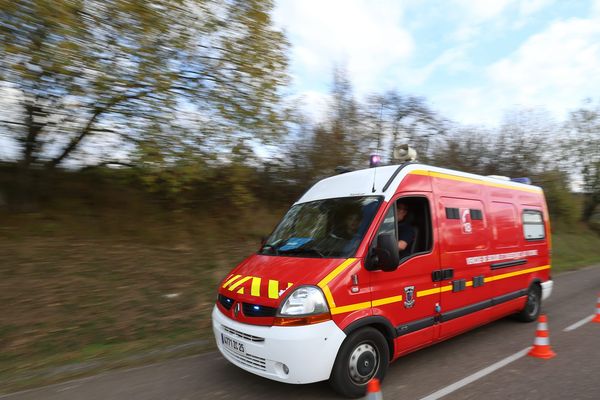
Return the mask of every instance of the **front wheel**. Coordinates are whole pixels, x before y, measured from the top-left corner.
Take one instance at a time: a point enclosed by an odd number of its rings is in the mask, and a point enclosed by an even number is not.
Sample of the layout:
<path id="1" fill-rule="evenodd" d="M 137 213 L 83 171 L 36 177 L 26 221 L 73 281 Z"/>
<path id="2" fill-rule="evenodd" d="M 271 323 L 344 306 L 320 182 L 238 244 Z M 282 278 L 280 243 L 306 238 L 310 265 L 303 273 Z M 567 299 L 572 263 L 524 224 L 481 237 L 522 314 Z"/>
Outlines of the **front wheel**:
<path id="1" fill-rule="evenodd" d="M 541 288 L 537 285 L 532 285 L 529 289 L 527 293 L 527 299 L 526 303 L 524 307 L 516 316 L 520 321 L 527 322 L 536 321 L 541 311 Z"/>
<path id="2" fill-rule="evenodd" d="M 389 363 L 389 350 L 387 342 L 384 336 L 375 328 L 367 327 L 354 332 L 348 336 L 342 345 L 336 359 L 330 379 L 330 383 L 335 390 L 342 395 L 352 398 L 356 398 L 365 395 L 367 383 L 375 376 L 382 381 Z"/>

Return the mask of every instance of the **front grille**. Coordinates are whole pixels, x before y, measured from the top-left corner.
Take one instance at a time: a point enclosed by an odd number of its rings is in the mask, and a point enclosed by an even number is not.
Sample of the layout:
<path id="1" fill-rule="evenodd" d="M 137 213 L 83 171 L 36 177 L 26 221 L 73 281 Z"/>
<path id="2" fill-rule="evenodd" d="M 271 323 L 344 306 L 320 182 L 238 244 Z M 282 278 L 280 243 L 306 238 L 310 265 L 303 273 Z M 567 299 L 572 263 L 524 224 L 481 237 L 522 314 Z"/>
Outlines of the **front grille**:
<path id="1" fill-rule="evenodd" d="M 258 305 L 247 303 L 243 303 L 243 312 L 245 316 L 250 317 L 275 317 L 277 310 L 276 308 Z"/>
<path id="2" fill-rule="evenodd" d="M 218 297 L 218 301 L 225 309 L 230 310 L 234 303 L 234 300 L 225 296 L 221 294 L 219 294 Z"/>
<path id="3" fill-rule="evenodd" d="M 224 325 L 222 325 L 223 330 L 228 333 L 252 342 L 264 342 L 265 340 L 264 338 L 247 334 L 233 329 L 228 327 Z"/>
<path id="4" fill-rule="evenodd" d="M 242 364 L 249 367 L 262 371 L 266 371 L 266 359 L 262 358 L 246 353 L 247 354 L 242 354 L 234 351 L 226 347 L 222 348 L 232 357 L 237 361 Z"/>

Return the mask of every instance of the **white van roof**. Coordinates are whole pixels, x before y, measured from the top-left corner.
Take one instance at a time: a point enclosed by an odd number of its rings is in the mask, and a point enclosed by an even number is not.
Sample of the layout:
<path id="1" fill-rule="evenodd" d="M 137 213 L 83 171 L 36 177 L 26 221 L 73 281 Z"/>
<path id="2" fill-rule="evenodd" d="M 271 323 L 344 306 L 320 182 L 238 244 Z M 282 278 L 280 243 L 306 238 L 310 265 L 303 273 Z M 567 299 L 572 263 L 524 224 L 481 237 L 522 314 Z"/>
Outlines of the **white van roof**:
<path id="1" fill-rule="evenodd" d="M 313 185 L 295 204 L 318 200 L 332 198 L 363 196 L 384 196 L 387 202 L 393 196 L 402 180 L 409 174 L 422 173 L 430 174 L 434 176 L 451 178 L 494 186 L 511 188 L 531 192 L 541 193 L 542 189 L 540 187 L 473 174 L 416 163 L 386 166 L 364 169 L 333 176 L 322 180 Z"/>

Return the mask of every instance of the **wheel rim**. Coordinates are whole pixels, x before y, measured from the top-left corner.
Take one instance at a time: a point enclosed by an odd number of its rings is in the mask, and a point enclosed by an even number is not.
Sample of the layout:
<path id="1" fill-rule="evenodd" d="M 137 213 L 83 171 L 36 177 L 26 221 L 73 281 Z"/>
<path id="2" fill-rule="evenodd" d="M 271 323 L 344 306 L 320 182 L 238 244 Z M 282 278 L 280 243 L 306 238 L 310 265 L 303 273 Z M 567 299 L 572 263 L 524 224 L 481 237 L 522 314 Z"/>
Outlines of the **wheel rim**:
<path id="1" fill-rule="evenodd" d="M 353 382 L 360 385 L 366 384 L 375 374 L 378 369 L 379 363 L 379 355 L 376 347 L 370 343 L 362 343 L 354 349 L 349 358 L 349 374 Z"/>
<path id="2" fill-rule="evenodd" d="M 533 290 L 529 292 L 527 301 L 527 305 L 526 310 L 529 316 L 535 316 L 538 312 L 539 308 L 538 293 L 534 290 Z"/>

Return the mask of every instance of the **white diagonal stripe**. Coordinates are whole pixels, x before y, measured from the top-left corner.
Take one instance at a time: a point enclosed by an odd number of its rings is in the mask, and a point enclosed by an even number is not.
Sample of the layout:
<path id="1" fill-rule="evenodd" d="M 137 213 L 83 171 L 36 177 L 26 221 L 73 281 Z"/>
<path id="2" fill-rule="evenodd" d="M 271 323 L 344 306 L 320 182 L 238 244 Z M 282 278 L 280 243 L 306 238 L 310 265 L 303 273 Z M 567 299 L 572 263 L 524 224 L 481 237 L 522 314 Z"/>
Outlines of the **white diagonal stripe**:
<path id="1" fill-rule="evenodd" d="M 487 375 L 525 356 L 530 349 L 530 347 L 522 350 L 479 371 L 465 378 L 435 392 L 419 400 L 437 400 Z"/>
<path id="2" fill-rule="evenodd" d="M 591 321 L 594 317 L 594 315 L 591 315 L 569 326 L 562 331 L 568 332 L 574 330 Z"/>

